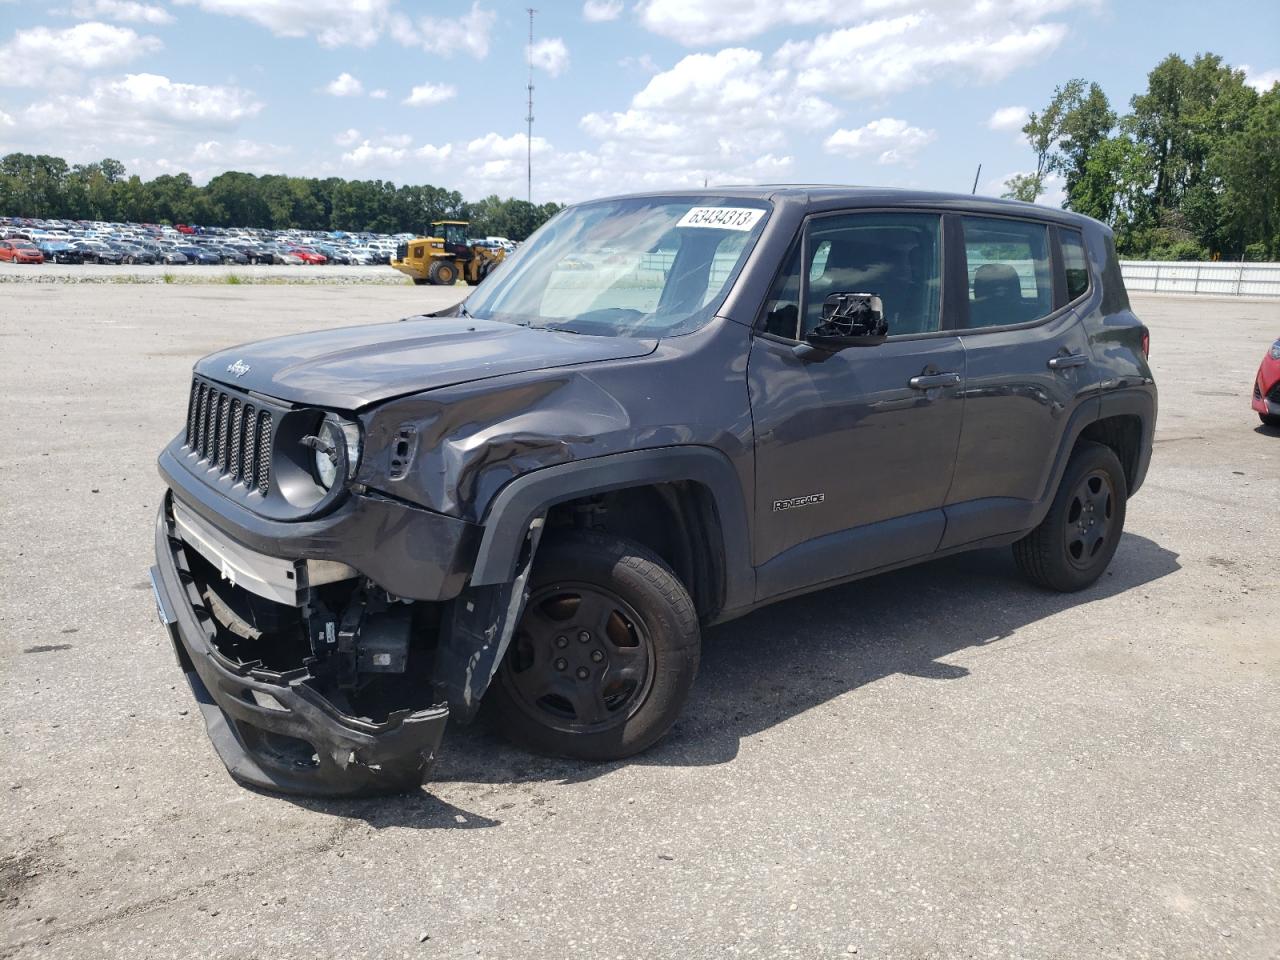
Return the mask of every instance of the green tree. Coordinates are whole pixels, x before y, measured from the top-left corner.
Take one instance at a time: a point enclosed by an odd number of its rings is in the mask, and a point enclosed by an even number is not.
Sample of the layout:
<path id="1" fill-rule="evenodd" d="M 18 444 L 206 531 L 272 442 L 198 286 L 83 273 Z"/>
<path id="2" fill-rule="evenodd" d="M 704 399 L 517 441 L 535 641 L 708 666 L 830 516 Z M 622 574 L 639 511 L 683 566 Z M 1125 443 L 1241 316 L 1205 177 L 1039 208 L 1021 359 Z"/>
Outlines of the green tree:
<path id="1" fill-rule="evenodd" d="M 1280 260 L 1280 84 L 1259 98 L 1242 130 L 1228 138 L 1215 155 L 1215 172 L 1223 185 L 1222 218 L 1232 257 L 1245 254 L 1247 247 L 1256 259 Z"/>
<path id="2" fill-rule="evenodd" d="M 1036 156 L 1036 167 L 1033 173 L 1018 175 L 1006 182 L 1006 197 L 1032 202 L 1044 192 L 1044 180 L 1059 164 L 1058 152 L 1059 144 L 1066 132 L 1064 124 L 1073 107 L 1079 103 L 1084 94 L 1084 80 L 1073 79 L 1056 88 L 1049 104 L 1041 111 L 1031 113 L 1022 129 Z"/>

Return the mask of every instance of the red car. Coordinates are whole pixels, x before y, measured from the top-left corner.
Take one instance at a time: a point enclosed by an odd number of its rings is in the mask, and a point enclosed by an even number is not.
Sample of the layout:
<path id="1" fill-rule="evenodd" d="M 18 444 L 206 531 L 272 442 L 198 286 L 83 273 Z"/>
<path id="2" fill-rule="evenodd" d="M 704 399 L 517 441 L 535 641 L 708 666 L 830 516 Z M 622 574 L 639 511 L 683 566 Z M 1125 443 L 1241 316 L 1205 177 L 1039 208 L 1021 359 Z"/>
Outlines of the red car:
<path id="1" fill-rule="evenodd" d="M 291 247 L 288 252 L 292 253 L 302 259 L 304 263 L 308 265 L 323 264 L 327 263 L 327 257 L 319 252 L 303 247 Z"/>
<path id="2" fill-rule="evenodd" d="M 44 256 L 37 246 L 26 240 L 0 240 L 0 260 L 16 263 L 23 263 L 40 264 L 44 262 Z"/>
<path id="3" fill-rule="evenodd" d="M 1273 427 L 1280 427 L 1280 338 L 1271 345 L 1260 366 L 1254 383 L 1252 406 L 1264 424 Z"/>

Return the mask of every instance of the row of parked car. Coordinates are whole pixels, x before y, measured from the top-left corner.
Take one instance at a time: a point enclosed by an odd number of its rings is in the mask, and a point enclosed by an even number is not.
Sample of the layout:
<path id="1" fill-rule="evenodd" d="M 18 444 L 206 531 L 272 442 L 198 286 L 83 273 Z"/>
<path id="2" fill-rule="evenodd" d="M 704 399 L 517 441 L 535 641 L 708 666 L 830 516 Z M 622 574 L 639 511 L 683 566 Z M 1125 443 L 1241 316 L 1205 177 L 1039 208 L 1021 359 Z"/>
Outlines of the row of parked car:
<path id="1" fill-rule="evenodd" d="M 410 234 L 391 235 L 305 232 L 135 224 L 0 217 L 0 261 L 15 263 L 82 263 L 182 265 L 187 264 L 319 264 L 369 265 L 389 263 L 398 243 L 411 238 Z"/>

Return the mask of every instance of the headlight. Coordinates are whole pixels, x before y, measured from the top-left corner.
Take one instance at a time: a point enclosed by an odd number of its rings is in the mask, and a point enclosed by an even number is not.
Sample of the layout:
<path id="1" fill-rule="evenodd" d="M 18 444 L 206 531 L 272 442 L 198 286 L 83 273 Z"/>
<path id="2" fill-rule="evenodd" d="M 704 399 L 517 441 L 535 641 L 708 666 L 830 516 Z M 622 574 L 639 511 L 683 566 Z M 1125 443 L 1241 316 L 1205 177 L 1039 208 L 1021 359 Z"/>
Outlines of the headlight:
<path id="1" fill-rule="evenodd" d="M 359 461 L 360 449 L 360 431 L 358 425 L 344 421 L 330 413 L 322 422 L 315 436 L 306 438 L 314 452 L 314 469 L 316 480 L 324 490 L 329 491 L 338 479 L 341 471 L 343 478 L 354 475 Z"/>
<path id="2" fill-rule="evenodd" d="M 1280 360 L 1280 340 L 1277 340 L 1271 347 L 1269 353 L 1272 360 Z"/>

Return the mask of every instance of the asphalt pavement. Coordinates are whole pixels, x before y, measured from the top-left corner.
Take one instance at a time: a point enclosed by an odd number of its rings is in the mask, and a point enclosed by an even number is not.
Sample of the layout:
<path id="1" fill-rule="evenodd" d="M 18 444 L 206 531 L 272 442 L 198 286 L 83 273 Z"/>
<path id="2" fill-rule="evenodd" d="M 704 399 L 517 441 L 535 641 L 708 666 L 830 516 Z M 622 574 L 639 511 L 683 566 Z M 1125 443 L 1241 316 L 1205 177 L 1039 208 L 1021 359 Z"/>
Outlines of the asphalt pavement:
<path id="1" fill-rule="evenodd" d="M 962 555 L 779 604 L 706 634 L 702 670 L 683 718 L 665 742 L 629 762 L 594 765 L 529 756 L 483 725 L 449 731 L 433 780 L 409 797 L 342 802 L 283 799 L 236 786 L 216 758 L 156 616 L 147 578 L 160 485 L 153 458 L 183 423 L 191 362 L 214 349 L 271 335 L 403 316 L 444 305 L 466 288 L 241 285 L 7 284 L 0 288 L 0 406 L 5 439 L 0 474 L 0 957 L 43 958 L 835 957 L 884 958 L 1278 958 L 1280 946 L 1280 431 L 1261 429 L 1247 399 L 1263 351 L 1280 333 L 1280 302 L 1134 298 L 1150 329 L 1161 407 L 1154 462 L 1108 575 L 1080 595 L 1051 595 L 1019 581 L 1007 549 Z"/>

